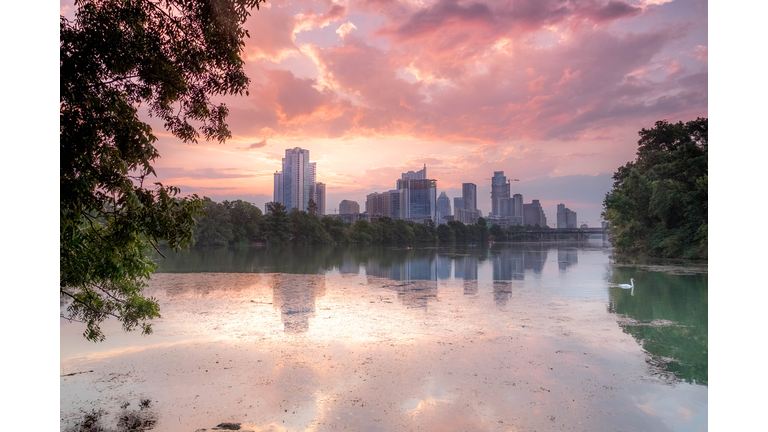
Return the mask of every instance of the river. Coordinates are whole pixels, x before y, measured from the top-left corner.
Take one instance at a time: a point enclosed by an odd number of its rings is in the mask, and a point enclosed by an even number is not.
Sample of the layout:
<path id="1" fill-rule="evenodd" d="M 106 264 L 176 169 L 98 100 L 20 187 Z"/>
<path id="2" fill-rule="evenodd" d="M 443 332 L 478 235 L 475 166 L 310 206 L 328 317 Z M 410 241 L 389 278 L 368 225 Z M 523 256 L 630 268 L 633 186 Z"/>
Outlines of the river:
<path id="1" fill-rule="evenodd" d="M 81 420 L 83 413 L 99 409 L 107 427 L 146 398 L 157 430 L 190 432 L 238 422 L 243 430 L 326 430 L 617 431 L 707 431 L 708 412 L 707 265 L 658 262 L 639 264 L 616 256 L 599 241 L 574 243 L 495 244 L 489 247 L 417 247 L 413 249 L 366 246 L 199 249 L 156 257 L 159 266 L 146 291 L 159 301 L 162 318 L 154 320 L 154 334 L 123 333 L 115 322 L 105 322 L 107 341 L 95 344 L 82 339 L 82 324 L 61 322 L 61 427 L 63 431 Z M 634 289 L 618 288 L 634 278 Z"/>

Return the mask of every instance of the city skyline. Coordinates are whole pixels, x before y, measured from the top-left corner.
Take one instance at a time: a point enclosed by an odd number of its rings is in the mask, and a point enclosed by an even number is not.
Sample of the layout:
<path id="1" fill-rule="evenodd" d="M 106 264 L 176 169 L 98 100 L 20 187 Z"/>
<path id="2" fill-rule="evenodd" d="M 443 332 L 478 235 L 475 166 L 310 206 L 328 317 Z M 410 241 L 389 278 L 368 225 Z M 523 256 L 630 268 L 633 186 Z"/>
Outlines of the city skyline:
<path id="1" fill-rule="evenodd" d="M 478 185 L 477 207 L 487 215 L 491 209 L 488 177 L 498 170 L 521 181 L 512 184 L 512 192 L 539 199 L 546 213 L 554 216 L 556 204 L 563 203 L 591 226 L 598 224 L 604 194 L 610 189 L 612 173 L 635 158 L 638 131 L 664 119 L 674 123 L 708 116 L 708 65 L 707 2 L 690 0 L 638 0 L 577 3 L 543 1 L 533 3 L 441 0 L 420 2 L 396 1 L 394 7 L 381 7 L 377 2 L 330 2 L 310 1 L 267 3 L 252 14 L 245 26 L 254 37 L 245 40 L 245 71 L 251 79 L 249 95 L 214 99 L 227 104 L 232 138 L 224 144 L 201 141 L 195 145 L 185 144 L 165 132 L 163 122 L 140 109 L 141 118 L 154 128 L 160 157 L 154 164 L 159 182 L 180 187 L 182 195 L 195 193 L 218 201 L 244 199 L 260 207 L 272 200 L 273 172 L 279 171 L 283 148 L 309 148 L 321 169 L 316 181 L 326 183 L 326 212 L 331 214 L 343 198 L 363 203 L 368 192 L 390 190 L 391 178 L 427 163 L 431 176 L 451 198 L 459 196 L 462 182 Z M 60 1 L 60 13 L 71 19 L 75 8 L 73 1 Z"/>

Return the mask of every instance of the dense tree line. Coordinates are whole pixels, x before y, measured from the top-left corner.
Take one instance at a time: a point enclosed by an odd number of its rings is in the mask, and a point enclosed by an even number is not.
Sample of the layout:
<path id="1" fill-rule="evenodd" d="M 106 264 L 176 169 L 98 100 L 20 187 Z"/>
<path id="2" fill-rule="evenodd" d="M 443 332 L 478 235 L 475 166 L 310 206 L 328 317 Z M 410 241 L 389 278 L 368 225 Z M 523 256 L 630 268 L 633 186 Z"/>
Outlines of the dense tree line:
<path id="1" fill-rule="evenodd" d="M 247 245 L 257 243 L 283 244 L 288 243 L 305 245 L 326 244 L 416 244 L 443 243 L 478 244 L 489 241 L 489 233 L 485 219 L 481 217 L 475 224 L 466 224 L 454 221 L 436 227 L 430 220 L 424 224 L 384 217 L 372 223 L 364 220 L 359 220 L 352 224 L 345 224 L 340 218 L 329 216 L 317 216 L 313 210 L 309 212 L 294 210 L 287 212 L 285 207 L 278 203 L 270 203 L 266 215 L 254 205 L 240 200 L 217 203 L 205 197 L 203 205 L 204 215 L 198 218 L 194 233 L 195 246 L 204 246 Z"/>
<path id="2" fill-rule="evenodd" d="M 606 195 L 604 217 L 610 223 L 614 246 L 619 252 L 643 253 L 653 256 L 680 258 L 707 259 L 708 219 L 708 118 L 699 118 L 692 122 L 672 124 L 659 120 L 652 129 L 641 129 L 637 159 L 619 168 L 613 177 L 614 181 L 612 190 Z"/>

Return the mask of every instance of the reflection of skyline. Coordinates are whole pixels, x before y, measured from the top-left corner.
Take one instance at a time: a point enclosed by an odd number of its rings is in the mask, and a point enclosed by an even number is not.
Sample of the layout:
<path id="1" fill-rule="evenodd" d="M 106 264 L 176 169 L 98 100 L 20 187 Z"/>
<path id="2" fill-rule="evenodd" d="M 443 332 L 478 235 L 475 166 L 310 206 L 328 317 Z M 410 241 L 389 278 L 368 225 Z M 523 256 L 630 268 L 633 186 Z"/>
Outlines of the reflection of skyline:
<path id="1" fill-rule="evenodd" d="M 524 251 L 524 269 L 528 270 L 532 270 L 536 274 L 541 274 L 543 270 L 544 265 L 547 259 L 547 250 L 540 250 L 536 251 Z"/>
<path id="2" fill-rule="evenodd" d="M 499 281 L 524 280 L 524 254 L 521 252 L 514 252 L 510 250 L 503 250 L 499 253 L 492 255 L 493 273 L 493 281 Z"/>
<path id="3" fill-rule="evenodd" d="M 421 257 L 408 259 L 401 262 L 392 262 L 388 265 L 383 265 L 374 260 L 369 260 L 366 264 L 366 275 L 376 277 L 406 282 L 415 281 L 437 281 L 437 261 L 431 257 Z"/>
<path id="4" fill-rule="evenodd" d="M 578 264 L 578 251 L 575 249 L 558 249 L 558 266 L 561 273 L 566 271 L 568 267 Z"/>
<path id="5" fill-rule="evenodd" d="M 359 275 L 359 263 L 355 260 L 349 257 L 345 257 L 343 260 L 343 264 L 339 267 L 339 272 L 343 275 Z"/>
<path id="6" fill-rule="evenodd" d="M 449 257 L 438 255 L 437 258 L 437 265 L 438 269 L 437 271 L 439 279 L 450 279 L 451 275 L 452 265 L 453 260 Z"/>
<path id="7" fill-rule="evenodd" d="M 280 310 L 285 333 L 302 333 L 309 330 L 309 318 L 314 316 L 316 299 L 325 295 L 326 281 L 324 276 L 285 274 L 273 274 L 273 307 Z"/>
<path id="8" fill-rule="evenodd" d="M 494 281 L 493 287 L 493 291 L 494 301 L 498 306 L 505 306 L 512 293 L 512 285 L 508 282 L 504 282 Z"/>
<path id="9" fill-rule="evenodd" d="M 456 259 L 454 270 L 454 275 L 455 279 L 472 280 L 477 280 L 478 276 L 478 260 L 476 256 L 467 255 L 469 256 L 464 256 L 460 259 Z"/>

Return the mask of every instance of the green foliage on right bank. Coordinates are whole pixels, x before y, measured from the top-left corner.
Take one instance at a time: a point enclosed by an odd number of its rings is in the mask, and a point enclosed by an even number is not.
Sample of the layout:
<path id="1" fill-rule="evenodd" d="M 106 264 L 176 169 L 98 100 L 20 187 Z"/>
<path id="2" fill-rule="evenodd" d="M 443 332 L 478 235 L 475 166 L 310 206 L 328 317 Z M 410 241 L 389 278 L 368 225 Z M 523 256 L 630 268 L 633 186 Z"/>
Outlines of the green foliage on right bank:
<path id="1" fill-rule="evenodd" d="M 614 247 L 620 252 L 671 258 L 707 259 L 708 218 L 708 118 L 698 118 L 693 121 L 673 124 L 659 120 L 652 129 L 642 129 L 639 133 L 637 159 L 619 168 L 613 177 L 614 181 L 612 190 L 605 196 L 603 218 L 610 223 Z"/>

